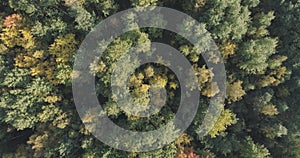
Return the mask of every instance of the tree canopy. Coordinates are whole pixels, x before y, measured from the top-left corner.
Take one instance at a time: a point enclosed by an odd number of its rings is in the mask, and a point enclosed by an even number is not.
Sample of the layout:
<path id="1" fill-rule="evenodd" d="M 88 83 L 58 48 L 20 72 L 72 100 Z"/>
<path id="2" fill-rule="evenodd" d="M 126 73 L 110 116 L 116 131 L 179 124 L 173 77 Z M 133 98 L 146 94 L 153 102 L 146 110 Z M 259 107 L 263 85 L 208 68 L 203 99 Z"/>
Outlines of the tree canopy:
<path id="1" fill-rule="evenodd" d="M 277 157 L 300 158 L 300 110 L 299 106 L 300 82 L 300 0 L 144 0 L 130 0 L 126 1 L 114 0 L 7 0 L 0 3 L 0 157 L 6 158 L 19 157 L 47 157 L 81 157 L 85 158 L 110 157 L 145 158 L 149 157 L 168 158 L 232 157 L 259 158 Z M 175 117 L 182 95 L 180 90 L 184 87 L 197 90 L 200 94 L 199 107 L 193 122 L 183 134 L 174 141 L 162 148 L 147 152 L 127 152 L 115 149 L 103 143 L 90 133 L 83 123 L 90 123 L 99 116 L 106 115 L 117 125 L 131 131 L 145 132 L 158 129 L 166 124 Z M 72 79 L 83 75 L 72 70 L 76 53 L 85 37 L 101 21 L 113 14 L 132 7 L 136 7 L 136 13 L 123 15 L 123 20 L 115 23 L 134 29 L 117 37 L 105 48 L 103 46 L 105 41 L 95 41 L 99 50 L 104 48 L 104 54 L 86 67 L 95 78 L 96 92 L 103 111 L 91 111 L 81 120 L 77 112 L 72 92 Z M 134 46 L 139 54 L 151 52 L 151 42 L 161 42 L 176 48 L 188 61 L 192 66 L 193 74 L 198 82 L 187 81 L 180 83 L 177 75 L 166 65 L 155 63 L 148 63 L 136 68 L 137 60 L 126 57 L 120 65 L 115 65 Z M 137 29 L 133 19 L 144 7 L 160 6 L 172 8 L 183 12 L 198 20 L 199 24 L 188 21 L 181 21 L 177 26 L 181 34 L 188 36 L 195 35 L 196 46 L 174 32 L 156 28 L 147 28 Z M 222 87 L 214 79 L 216 71 L 207 64 L 216 65 L 222 61 L 226 68 L 226 91 L 224 105 L 216 104 L 222 109 L 219 116 L 207 116 L 211 120 L 217 120 L 214 125 L 203 124 L 205 128 L 213 126 L 204 137 L 199 137 L 198 132 L 207 111 L 210 99 L 222 93 Z M 111 87 L 123 86 L 125 79 L 133 105 L 138 111 L 154 109 L 155 113 L 149 117 L 140 117 L 132 115 L 118 105 Z M 211 37 L 214 41 L 223 58 L 217 57 L 207 49 Z M 169 24 L 158 15 L 150 18 L 152 23 Z M 175 129 L 175 125 L 158 138 L 166 142 L 166 137 Z M 112 83 L 112 74 L 116 69 L 123 73 Z M 135 70 L 126 80 L 124 74 L 131 69 Z M 149 138 L 144 141 L 150 143 L 157 140 L 156 138 Z M 130 144 L 124 135 L 119 142 L 126 142 Z M 207 62 L 203 57 L 204 53 L 209 54 Z M 157 61 L 164 60 L 158 55 Z M 181 69 L 179 61 L 177 66 Z M 162 90 L 166 97 L 161 94 Z"/>

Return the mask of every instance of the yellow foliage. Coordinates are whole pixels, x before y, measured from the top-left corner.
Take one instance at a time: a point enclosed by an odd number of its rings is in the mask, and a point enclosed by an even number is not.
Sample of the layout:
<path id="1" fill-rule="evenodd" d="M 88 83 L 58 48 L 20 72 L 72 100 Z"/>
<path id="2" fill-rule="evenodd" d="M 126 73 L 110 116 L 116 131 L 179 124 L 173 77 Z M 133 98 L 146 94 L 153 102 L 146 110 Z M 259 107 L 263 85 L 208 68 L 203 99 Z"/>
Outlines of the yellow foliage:
<path id="1" fill-rule="evenodd" d="M 55 79 L 54 73 L 55 67 L 48 67 L 45 72 L 46 77 L 52 84 L 57 85 L 58 83 Z"/>
<path id="2" fill-rule="evenodd" d="M 287 68 L 284 66 L 282 66 L 278 68 L 270 73 L 270 75 L 274 75 L 277 79 L 281 79 L 283 76 L 284 78 L 284 76 L 287 72 Z"/>
<path id="3" fill-rule="evenodd" d="M 174 98 L 175 94 L 172 90 L 170 93 L 169 91 L 169 98 Z"/>
<path id="4" fill-rule="evenodd" d="M 76 49 L 77 42 L 75 39 L 75 35 L 73 34 L 68 34 L 64 36 L 59 36 L 54 42 L 54 43 L 50 45 L 49 49 L 49 53 L 52 55 L 54 55 L 57 63 L 60 63 L 69 62 L 74 53 L 75 53 Z"/>
<path id="5" fill-rule="evenodd" d="M 53 95 L 55 96 L 48 96 L 45 98 L 44 99 L 45 102 L 50 103 L 54 103 L 61 100 L 61 98 L 62 97 L 58 96 Z"/>
<path id="6" fill-rule="evenodd" d="M 91 123 L 95 122 L 96 118 L 97 120 L 97 115 L 93 113 L 94 114 L 90 113 L 86 113 L 83 119 L 82 120 L 83 123 Z"/>
<path id="7" fill-rule="evenodd" d="M 30 56 L 28 56 L 25 54 L 17 54 L 15 58 L 14 57 L 15 62 L 15 66 L 22 68 L 27 68 L 31 67 L 37 63 L 37 60 L 34 58 Z"/>
<path id="8" fill-rule="evenodd" d="M 148 66 L 145 70 L 145 73 L 146 77 L 150 77 L 154 76 L 154 70 L 152 66 Z"/>
<path id="9" fill-rule="evenodd" d="M 258 81 L 258 86 L 261 87 L 266 87 L 272 85 L 277 82 L 276 78 L 273 77 L 269 75 L 268 76 L 264 76 L 263 78 Z"/>
<path id="10" fill-rule="evenodd" d="M 132 75 L 129 80 L 129 86 L 139 87 L 142 83 L 142 80 L 140 80 L 135 76 L 137 75 Z"/>
<path id="11" fill-rule="evenodd" d="M 212 97 L 216 95 L 220 91 L 218 86 L 216 82 L 212 82 L 212 79 L 214 75 L 212 71 L 212 69 L 207 69 L 204 64 L 201 68 L 200 68 L 194 65 L 194 70 L 196 73 L 197 78 L 198 76 L 198 88 L 202 95 L 209 97 Z"/>
<path id="12" fill-rule="evenodd" d="M 29 30 L 25 29 L 15 30 L 17 29 L 11 28 L 4 28 L 2 31 L 1 35 L 0 33 L 0 38 L 7 47 L 12 48 L 16 46 L 20 46 L 24 48 L 26 50 L 31 50 L 35 48 L 35 45 L 34 38 Z"/>
<path id="13" fill-rule="evenodd" d="M 271 115 L 269 116 L 277 115 L 279 113 L 277 109 L 274 105 L 266 105 L 264 106 L 263 106 L 260 112 L 264 114 L 265 115 Z"/>
<path id="14" fill-rule="evenodd" d="M 213 74 L 211 70 L 212 69 L 208 69 L 204 66 L 206 65 L 202 66 L 202 68 L 196 67 L 194 68 L 196 72 L 196 74 L 198 77 L 198 86 L 200 90 L 205 86 L 205 83 L 209 82 L 213 76 Z"/>
<path id="15" fill-rule="evenodd" d="M 35 51 L 33 55 L 34 58 L 38 59 L 42 59 L 46 56 L 45 55 L 44 51 L 40 50 L 39 51 Z"/>
<path id="16" fill-rule="evenodd" d="M 74 6 L 79 6 L 84 4 L 85 2 L 85 0 L 65 0 L 66 7 L 67 6 L 71 7 Z"/>
<path id="17" fill-rule="evenodd" d="M 71 121 L 67 118 L 67 114 L 65 113 L 63 113 L 58 116 L 56 118 L 52 123 L 53 125 L 57 127 L 62 129 L 66 127 L 70 122 Z"/>
<path id="18" fill-rule="evenodd" d="M 0 55 L 3 54 L 5 54 L 8 50 L 8 49 L 4 44 L 0 44 Z"/>
<path id="19" fill-rule="evenodd" d="M 32 135 L 27 143 L 30 144 L 32 144 L 32 149 L 39 150 L 40 150 L 47 146 L 48 138 L 49 137 L 48 132 L 44 132 L 44 134 L 39 136 L 37 135 Z"/>
<path id="20" fill-rule="evenodd" d="M 215 63 L 216 64 L 220 62 L 221 61 L 222 61 L 221 57 L 216 53 L 212 51 L 211 53 L 210 51 L 208 58 L 208 62 Z"/>
<path id="21" fill-rule="evenodd" d="M 287 73 L 287 68 L 285 66 L 282 66 L 278 67 L 274 70 L 269 73 L 268 75 L 263 77 L 263 78 L 259 80 L 258 85 L 260 87 L 266 87 L 271 85 L 272 86 L 276 86 L 280 84 L 282 80 L 288 72 Z"/>
<path id="22" fill-rule="evenodd" d="M 90 72 L 93 74 L 101 73 L 105 71 L 106 69 L 106 64 L 102 61 L 101 60 L 98 62 L 94 61 L 94 62 L 90 64 L 89 69 L 90 67 Z"/>
<path id="23" fill-rule="evenodd" d="M 227 58 L 235 53 L 235 49 L 237 46 L 236 44 L 228 42 L 224 42 L 226 43 L 222 45 L 221 48 L 221 52 L 224 59 L 228 59 Z"/>
<path id="24" fill-rule="evenodd" d="M 205 88 L 201 90 L 201 94 L 208 97 L 212 97 L 219 93 L 220 92 L 219 88 L 217 84 L 217 82 L 208 82 Z"/>
<path id="25" fill-rule="evenodd" d="M 164 88 L 166 85 L 168 81 L 168 78 L 165 76 L 161 76 L 155 75 L 154 77 L 150 79 L 150 84 L 158 86 L 158 88 Z"/>
<path id="26" fill-rule="evenodd" d="M 5 45 L 10 48 L 12 48 L 19 44 L 20 42 L 20 35 L 19 31 L 11 28 L 4 28 L 2 31 L 1 35 L 0 33 L 0 38 Z"/>
<path id="27" fill-rule="evenodd" d="M 226 130 L 228 126 L 229 126 L 236 123 L 237 121 L 235 117 L 235 114 L 230 111 L 232 110 L 227 109 L 223 111 L 222 112 L 218 119 L 211 130 L 210 130 L 208 134 L 209 134 L 211 138 L 215 138 L 215 137 L 220 134 L 219 133 Z"/>
<path id="28" fill-rule="evenodd" d="M 73 70 L 71 74 L 71 78 L 74 79 L 78 78 L 80 75 L 80 71 L 74 70 Z"/>
<path id="29" fill-rule="evenodd" d="M 20 30 L 21 36 L 22 37 L 20 43 L 21 41 L 21 45 L 27 50 L 31 50 L 35 48 L 35 45 L 34 38 L 29 30 Z"/>
<path id="30" fill-rule="evenodd" d="M 135 88 L 134 92 L 138 94 L 139 93 L 147 93 L 150 87 L 150 85 L 146 84 L 142 84 L 140 87 L 136 88 Z"/>
<path id="31" fill-rule="evenodd" d="M 197 54 L 191 54 L 189 57 L 190 61 L 195 63 L 198 62 L 199 58 L 199 55 Z"/>
<path id="32" fill-rule="evenodd" d="M 137 77 L 139 80 L 143 80 L 144 79 L 144 75 L 142 73 L 138 73 L 137 76 Z"/>
<path id="33" fill-rule="evenodd" d="M 169 85 L 170 88 L 175 90 L 177 88 L 177 84 L 174 82 L 170 82 Z"/>
<path id="34" fill-rule="evenodd" d="M 36 66 L 31 68 L 31 75 L 34 76 L 43 75 L 44 73 L 44 67 L 43 63 L 40 63 L 36 65 Z"/>
<path id="35" fill-rule="evenodd" d="M 258 37 L 262 37 L 269 34 L 269 31 L 266 29 L 262 27 L 258 27 L 260 28 L 257 28 L 255 35 Z"/>
<path id="36" fill-rule="evenodd" d="M 198 9 L 198 8 L 202 8 L 204 6 L 206 2 L 206 0 L 196 0 L 194 3 L 194 7 Z"/>
<path id="37" fill-rule="evenodd" d="M 37 58 L 34 57 L 34 55 L 35 43 L 34 38 L 29 30 L 25 29 L 16 30 L 13 26 L 12 28 L 4 28 L 2 33 L 1 33 L 0 37 L 3 42 L 7 47 L 12 48 L 16 46 L 23 47 L 21 48 L 16 48 L 14 52 L 15 52 L 16 55 L 14 59 L 15 63 L 15 66 L 22 68 L 29 68 L 33 67 L 39 62 Z"/>
<path id="38" fill-rule="evenodd" d="M 238 81 L 231 84 L 229 83 L 227 83 L 226 94 L 226 100 L 227 98 L 229 105 L 232 102 L 238 101 L 239 100 L 246 94 L 244 90 L 243 89 L 242 84 L 243 82 L 239 80 Z"/>
<path id="39" fill-rule="evenodd" d="M 31 145 L 33 150 L 34 150 L 34 154 L 33 157 L 42 157 L 44 154 L 46 148 L 49 148 L 50 145 L 53 145 L 58 142 L 57 141 L 55 138 L 56 137 L 52 137 L 50 132 L 48 131 L 44 131 L 43 133 L 39 134 L 35 134 L 30 136 L 29 140 L 26 142 Z"/>
<path id="40" fill-rule="evenodd" d="M 53 44 L 49 47 L 49 51 L 50 55 L 52 55 L 50 59 L 45 61 L 44 60 L 48 55 L 42 50 L 35 50 L 35 44 L 34 39 L 29 30 L 12 30 L 12 33 L 5 33 L 5 32 L 1 34 L 1 38 L 6 40 L 6 44 L 12 47 L 17 46 L 21 46 L 25 49 L 19 52 L 14 59 L 15 61 L 15 66 L 23 68 L 30 68 L 32 76 L 45 76 L 52 84 L 57 85 L 58 83 L 55 78 L 55 72 L 57 63 L 68 62 L 72 58 L 73 54 L 76 50 L 76 46 L 77 42 L 75 40 L 75 35 L 71 34 L 67 34 L 66 36 L 62 37 L 58 37 Z"/>
<path id="41" fill-rule="evenodd" d="M 175 142 L 177 145 L 184 144 L 190 144 L 191 140 L 191 139 L 188 134 L 184 133 L 182 135 L 175 140 Z"/>

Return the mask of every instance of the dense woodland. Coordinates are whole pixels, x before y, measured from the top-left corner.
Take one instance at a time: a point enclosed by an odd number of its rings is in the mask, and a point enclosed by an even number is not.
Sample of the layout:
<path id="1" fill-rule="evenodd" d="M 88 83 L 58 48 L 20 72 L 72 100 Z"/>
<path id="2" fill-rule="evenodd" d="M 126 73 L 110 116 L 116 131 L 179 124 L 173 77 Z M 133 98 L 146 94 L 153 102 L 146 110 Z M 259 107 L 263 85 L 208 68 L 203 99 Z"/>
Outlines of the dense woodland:
<path id="1" fill-rule="evenodd" d="M 0 156 L 4 158 L 47 157 L 82 157 L 86 158 L 101 157 L 120 157 L 203 158 L 226 157 L 262 158 L 269 157 L 300 158 L 300 77 L 300 0 L 294 0 L 105 0 L 0 0 L 0 7 Z M 156 115 L 146 118 L 133 117 L 120 109 L 111 96 L 110 85 L 110 76 L 114 63 L 126 50 L 139 44 L 157 41 L 169 44 L 181 51 L 189 60 L 195 69 L 201 98 L 197 116 L 184 134 L 175 141 L 163 148 L 147 152 L 125 152 L 110 147 L 95 138 L 85 127 L 83 122 L 89 122 L 94 116 L 86 116 L 82 121 L 79 117 L 74 104 L 72 93 L 72 77 L 77 76 L 72 71 L 75 54 L 82 41 L 93 27 L 107 17 L 119 11 L 134 7 L 144 6 L 164 6 L 184 12 L 199 21 L 210 33 L 222 54 L 226 68 L 227 82 L 227 92 L 223 110 L 217 122 L 205 137 L 198 137 L 197 132 L 210 98 L 219 93 L 219 89 L 210 89 L 212 72 L 205 64 L 200 54 L 195 51 L 192 45 L 175 34 L 164 30 L 146 28 L 125 33 L 111 43 L 98 63 L 91 63 L 91 69 L 95 72 L 97 92 L 104 110 L 116 124 L 131 130 L 147 131 L 159 128 L 171 119 L 176 112 L 180 86 L 176 77 L 167 67 L 157 64 L 147 64 L 137 69 L 130 79 L 131 93 L 137 105 L 149 103 L 149 89 L 153 84 L 168 90 L 168 101 L 162 110 Z M 191 29 L 196 29 L 188 24 L 183 24 Z M 211 58 L 212 63 L 220 59 Z M 157 104 L 161 104 L 162 100 L 157 99 Z"/>

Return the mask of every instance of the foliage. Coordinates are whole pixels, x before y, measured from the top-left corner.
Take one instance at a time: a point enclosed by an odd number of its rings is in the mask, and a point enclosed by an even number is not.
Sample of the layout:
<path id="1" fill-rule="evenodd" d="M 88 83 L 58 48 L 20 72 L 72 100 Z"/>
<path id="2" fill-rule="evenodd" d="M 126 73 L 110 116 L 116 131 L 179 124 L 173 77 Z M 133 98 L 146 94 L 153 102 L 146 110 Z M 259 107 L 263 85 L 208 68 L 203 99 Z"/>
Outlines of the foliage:
<path id="1" fill-rule="evenodd" d="M 243 154 L 240 156 L 247 158 L 266 158 L 270 156 L 270 154 L 268 150 L 269 149 L 267 149 L 262 145 L 255 144 L 253 140 L 252 141 L 251 137 L 247 137 L 245 140 L 245 144 L 244 147 L 241 152 Z"/>
<path id="2" fill-rule="evenodd" d="M 251 40 L 242 44 L 240 48 L 239 59 L 239 65 L 238 63 L 239 68 L 250 74 L 255 74 L 260 73 L 265 71 L 268 66 L 268 59 L 271 55 L 276 54 L 275 49 L 277 45 L 277 40 L 272 38 L 263 38 L 261 39 L 255 40 Z"/>
<path id="3" fill-rule="evenodd" d="M 231 102 L 235 102 L 243 98 L 241 97 L 243 96 L 247 93 L 242 89 L 242 81 L 238 80 L 238 81 L 231 84 L 227 82 L 226 97 L 230 105 Z"/>
<path id="4" fill-rule="evenodd" d="M 300 73 L 300 58 L 299 53 L 300 37 L 299 28 L 300 2 L 296 0 L 176 0 L 131 0 L 127 1 L 111 0 L 9 0 L 0 2 L 0 157 L 123 157 L 159 157 L 163 158 L 232 157 L 262 158 L 269 157 L 300 157 L 300 119 L 299 115 Z M 114 149 L 100 142 L 82 124 L 91 122 L 99 116 L 107 115 L 116 124 L 125 129 L 144 132 L 158 129 L 175 118 L 181 98 L 181 90 L 183 86 L 191 90 L 198 89 L 201 96 L 198 111 L 193 123 L 177 140 L 159 149 L 147 152 L 127 152 Z M 93 111 L 80 120 L 75 107 L 72 92 L 71 79 L 82 75 L 72 70 L 76 51 L 87 34 L 95 25 L 114 13 L 130 8 L 136 6 L 136 13 L 123 15 L 120 25 L 133 30 L 125 33 L 113 40 L 104 51 L 103 55 L 87 67 L 95 77 L 97 96 L 104 111 Z M 137 53 L 151 54 L 151 41 L 163 42 L 179 50 L 191 64 L 194 71 L 188 73 L 196 76 L 198 83 L 186 80 L 180 83 L 177 75 L 165 65 L 154 63 L 148 63 L 135 68 L 140 61 L 131 57 L 125 58 L 126 52 L 135 46 Z M 132 20 L 147 6 L 163 6 L 183 11 L 201 22 L 198 25 L 188 20 L 180 21 L 176 26 L 181 34 L 191 37 L 196 41 L 195 45 L 172 32 L 155 28 L 147 28 L 137 29 L 137 24 Z M 224 61 L 227 76 L 225 105 L 212 103 L 216 107 L 223 109 L 220 116 L 207 113 L 208 106 L 212 97 L 219 97 L 221 90 L 217 82 L 212 79 L 219 76 L 214 73 L 218 70 L 207 67 L 208 63 L 214 65 Z M 116 102 L 116 97 L 122 93 L 112 94 L 111 84 L 116 87 L 127 86 L 134 108 L 141 110 L 156 109 L 155 113 L 149 117 L 139 117 L 122 110 Z M 149 18 L 149 22 L 164 25 L 169 25 L 160 14 Z M 164 138 L 177 128 L 172 126 L 167 132 L 157 137 L 149 138 L 149 142 Z M 114 71 L 121 71 L 120 75 L 116 77 L 116 82 L 112 83 L 111 76 Z M 202 130 L 207 130 L 208 134 L 202 138 L 197 135 Z M 128 80 L 124 81 L 125 74 L 134 69 Z M 224 59 L 214 56 L 218 49 Z M 131 143 L 124 134 L 122 141 Z M 210 37 L 214 39 L 217 47 L 211 44 Z M 208 120 L 199 130 L 206 115 Z M 101 48 L 106 40 L 96 44 Z M 203 60 L 202 54 L 207 55 L 208 61 Z M 122 58 L 121 65 L 115 65 Z M 159 55 L 155 60 L 162 61 Z M 166 92 L 165 98 L 160 92 Z M 180 70 L 180 60 L 177 66 Z M 216 124 L 211 123 L 216 118 Z M 214 49 L 208 51 L 208 47 Z"/>
<path id="5" fill-rule="evenodd" d="M 215 137 L 220 134 L 218 133 L 225 131 L 227 127 L 228 126 L 229 126 L 236 123 L 237 120 L 235 114 L 234 114 L 229 110 L 227 109 L 223 111 L 222 112 L 217 121 L 216 124 L 214 124 L 213 128 L 210 130 L 208 134 L 209 134 L 211 138 L 215 138 Z"/>

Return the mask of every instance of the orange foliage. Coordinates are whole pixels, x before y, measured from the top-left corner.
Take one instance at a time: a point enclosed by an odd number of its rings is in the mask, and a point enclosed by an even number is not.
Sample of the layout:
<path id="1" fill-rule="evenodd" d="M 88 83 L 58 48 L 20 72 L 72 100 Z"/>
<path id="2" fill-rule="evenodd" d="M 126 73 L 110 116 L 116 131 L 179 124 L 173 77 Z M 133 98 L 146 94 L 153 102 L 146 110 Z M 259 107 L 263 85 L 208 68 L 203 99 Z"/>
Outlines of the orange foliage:
<path id="1" fill-rule="evenodd" d="M 177 155 L 176 158 L 200 158 L 198 154 L 197 156 L 194 152 L 194 149 L 191 147 L 187 147 L 184 145 L 190 145 L 191 140 L 187 134 L 185 133 L 183 134 L 175 141 L 177 145 L 178 149 Z"/>
<path id="2" fill-rule="evenodd" d="M 190 148 L 179 146 L 179 150 L 177 155 L 176 158 L 200 158 L 200 156 L 195 154 L 194 151 L 194 149 L 192 148 Z"/>
<path id="3" fill-rule="evenodd" d="M 22 17 L 18 14 L 13 14 L 11 15 L 6 17 L 4 21 L 4 26 L 8 28 L 16 28 L 20 26 L 22 21 Z"/>

